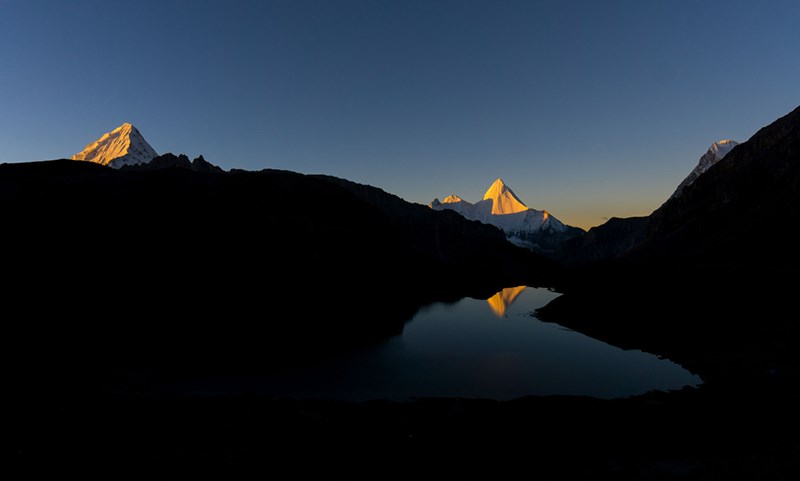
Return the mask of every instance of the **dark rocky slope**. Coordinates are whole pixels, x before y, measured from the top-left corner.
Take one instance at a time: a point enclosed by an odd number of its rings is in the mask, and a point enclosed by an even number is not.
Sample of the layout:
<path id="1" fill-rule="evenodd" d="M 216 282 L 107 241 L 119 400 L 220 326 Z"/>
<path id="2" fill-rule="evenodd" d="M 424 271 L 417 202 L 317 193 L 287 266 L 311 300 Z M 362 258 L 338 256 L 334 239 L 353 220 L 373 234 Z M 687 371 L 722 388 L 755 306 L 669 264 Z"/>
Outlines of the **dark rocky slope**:
<path id="1" fill-rule="evenodd" d="M 587 232 L 576 236 L 562 243 L 556 247 L 556 258 L 569 265 L 580 265 L 622 257 L 636 247 L 644 240 L 650 218 L 643 217 L 619 218 L 613 217 L 604 224 L 590 228 Z"/>
<path id="2" fill-rule="evenodd" d="M 652 214 L 645 242 L 637 254 L 645 258 L 694 263 L 714 263 L 721 262 L 743 266 L 779 267 L 789 261 L 795 264 L 798 259 L 796 243 L 785 227 L 795 225 L 800 218 L 800 106 L 792 112 L 761 129 L 746 142 L 736 147 L 723 159 L 684 190 L 681 196 L 670 199 Z"/>
<path id="3" fill-rule="evenodd" d="M 762 265 L 779 263 L 788 255 L 797 261 L 797 253 L 784 226 L 791 225 L 800 217 L 800 200 L 798 120 L 799 108 L 760 130 L 746 142 L 736 147 L 722 160 L 684 189 L 681 196 L 672 197 L 649 216 L 640 218 L 613 218 L 603 225 L 592 228 L 584 235 L 563 244 L 558 258 L 565 263 L 578 265 L 605 260 L 622 258 L 643 259 L 649 262 L 659 259 L 665 263 L 692 264 L 716 262 L 739 264 L 751 261 Z"/>
<path id="4" fill-rule="evenodd" d="M 796 285 L 790 281 L 800 266 L 800 258 L 791 227 L 800 221 L 800 108 L 758 131 L 750 140 L 734 148 L 726 157 L 645 220 L 619 220 L 606 254 L 618 254 L 618 246 L 633 244 L 614 259 L 577 268 L 564 287 L 567 294 L 541 310 L 539 315 L 621 345 L 645 349 L 671 357 L 703 375 L 706 379 L 736 383 L 765 380 L 795 387 L 800 380 L 800 328 L 793 315 Z M 603 245 L 600 241 L 591 247 L 596 254 Z M 597 232 L 611 232 L 611 225 Z"/>

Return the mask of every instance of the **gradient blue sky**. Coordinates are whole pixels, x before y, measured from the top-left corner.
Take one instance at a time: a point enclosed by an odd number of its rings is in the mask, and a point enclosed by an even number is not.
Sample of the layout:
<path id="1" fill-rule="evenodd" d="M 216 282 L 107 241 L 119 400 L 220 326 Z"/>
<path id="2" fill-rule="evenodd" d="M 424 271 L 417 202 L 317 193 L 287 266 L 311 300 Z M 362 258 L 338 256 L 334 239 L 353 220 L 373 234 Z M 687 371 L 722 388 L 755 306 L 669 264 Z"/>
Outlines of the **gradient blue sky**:
<path id="1" fill-rule="evenodd" d="M 0 0 L 0 163 L 68 157 L 104 133 L 127 121 L 137 126 L 157 151 L 201 155 L 225 168 L 281 168 L 307 173 L 326 173 L 377 186 L 420 204 L 453 193 L 475 202 L 496 177 L 502 177 L 530 207 L 546 209 L 567 223 L 584 227 L 601 224 L 605 217 L 647 214 L 663 202 L 713 141 L 723 138 L 743 139 L 800 104 L 800 1 L 437 1 L 433 0 L 139 1 L 118 2 L 92 1 Z"/>

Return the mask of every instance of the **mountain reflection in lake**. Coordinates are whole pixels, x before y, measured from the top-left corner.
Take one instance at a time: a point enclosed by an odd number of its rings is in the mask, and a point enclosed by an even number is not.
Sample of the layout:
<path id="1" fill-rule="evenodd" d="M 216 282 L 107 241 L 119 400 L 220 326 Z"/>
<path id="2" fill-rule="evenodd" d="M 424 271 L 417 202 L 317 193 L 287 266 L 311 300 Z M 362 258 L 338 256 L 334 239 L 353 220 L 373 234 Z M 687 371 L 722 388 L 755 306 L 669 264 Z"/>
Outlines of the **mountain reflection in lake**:
<path id="1" fill-rule="evenodd" d="M 180 391 L 194 393 L 220 393 L 253 392 L 286 397 L 361 400 L 384 398 L 396 400 L 430 396 L 508 399 L 529 395 L 584 395 L 608 398 L 637 394 L 656 389 L 667 390 L 701 383 L 700 379 L 672 362 L 638 351 L 625 351 L 554 324 L 542 322 L 531 316 L 532 312 L 559 295 L 545 289 L 520 286 L 502 290 L 487 300 L 466 298 L 451 304 L 437 303 L 422 309 L 406 326 L 402 334 L 356 351 L 309 366 L 266 375 L 208 380 L 178 387 Z"/>
<path id="2" fill-rule="evenodd" d="M 495 294 L 487 300 L 487 301 L 494 312 L 498 317 L 504 317 L 506 310 L 527 287 L 528 286 L 516 286 L 518 287 L 505 288 Z"/>

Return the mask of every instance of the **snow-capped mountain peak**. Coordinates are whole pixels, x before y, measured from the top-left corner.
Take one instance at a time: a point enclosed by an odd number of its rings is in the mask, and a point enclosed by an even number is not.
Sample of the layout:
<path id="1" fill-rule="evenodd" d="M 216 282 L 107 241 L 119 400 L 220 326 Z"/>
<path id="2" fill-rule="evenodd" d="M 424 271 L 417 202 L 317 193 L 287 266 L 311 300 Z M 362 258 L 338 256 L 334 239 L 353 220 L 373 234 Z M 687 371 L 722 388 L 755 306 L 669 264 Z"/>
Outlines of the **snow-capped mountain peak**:
<path id="1" fill-rule="evenodd" d="M 463 199 L 456 195 L 449 195 L 441 202 L 446 204 L 448 203 L 452 203 L 465 202 Z"/>
<path id="2" fill-rule="evenodd" d="M 552 251 L 557 243 L 569 237 L 573 237 L 582 231 L 564 224 L 546 211 L 528 208 L 500 178 L 494 181 L 481 200 L 473 204 L 455 195 L 450 195 L 440 202 L 436 199 L 428 205 L 435 210 L 452 210 L 469 219 L 493 225 L 503 230 L 510 241 L 542 252 Z"/>
<path id="3" fill-rule="evenodd" d="M 497 215 L 511 214 L 528 210 L 528 208 L 515 194 L 510 188 L 506 186 L 502 179 L 497 178 L 483 196 L 483 200 L 492 200 L 492 208 L 491 213 Z"/>
<path id="4" fill-rule="evenodd" d="M 127 165 L 135 165 L 149 162 L 158 155 L 135 127 L 129 123 L 125 123 L 110 132 L 104 134 L 97 140 L 87 145 L 83 151 L 72 156 L 71 160 L 88 161 L 117 168 Z"/>
<path id="5" fill-rule="evenodd" d="M 720 140 L 712 144 L 704 155 L 700 159 L 698 164 L 686 178 L 679 185 L 671 197 L 676 197 L 680 196 L 683 190 L 688 186 L 695 182 L 697 178 L 718 162 L 724 158 L 732 149 L 738 145 L 738 142 L 731 140 Z"/>
<path id="6" fill-rule="evenodd" d="M 728 139 L 726 140 L 721 140 L 713 143 L 709 149 L 709 152 L 711 152 L 719 159 L 723 158 L 726 155 L 736 146 L 738 145 L 738 142 Z"/>

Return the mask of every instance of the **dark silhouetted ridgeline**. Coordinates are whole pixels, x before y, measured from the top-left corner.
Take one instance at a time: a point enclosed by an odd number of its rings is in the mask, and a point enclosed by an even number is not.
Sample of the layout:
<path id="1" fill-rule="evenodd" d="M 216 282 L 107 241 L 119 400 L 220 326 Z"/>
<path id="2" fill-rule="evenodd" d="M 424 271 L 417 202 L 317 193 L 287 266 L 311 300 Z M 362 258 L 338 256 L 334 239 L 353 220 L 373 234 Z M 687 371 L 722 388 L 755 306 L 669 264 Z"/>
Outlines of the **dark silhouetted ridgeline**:
<path id="1" fill-rule="evenodd" d="M 273 170 L 223 173 L 203 160 L 168 154 L 154 159 L 152 167 L 116 170 L 89 163 L 64 160 L 0 165 L 0 211 L 2 215 L 5 287 L 3 299 L 10 312 L 22 313 L 8 322 L 18 334 L 17 346 L 26 363 L 51 365 L 85 363 L 91 368 L 121 366 L 159 367 L 158 371 L 215 369 L 229 365 L 260 367 L 288 362 L 295 363 L 399 332 L 420 306 L 433 300 L 456 299 L 466 294 L 491 295 L 497 288 L 513 284 L 548 284 L 557 273 L 555 264 L 508 243 L 499 229 L 464 219 L 453 212 L 435 212 L 425 206 L 410 204 L 379 189 L 333 178 Z"/>
<path id="2" fill-rule="evenodd" d="M 579 242 L 568 246 L 577 262 L 563 287 L 567 294 L 539 311 L 540 316 L 619 345 L 647 350 L 670 357 L 710 379 L 741 383 L 749 379 L 800 387 L 800 328 L 794 315 L 796 282 L 792 282 L 800 267 L 800 252 L 792 227 L 800 223 L 800 107 L 754 134 L 750 140 L 739 145 L 693 183 L 646 218 L 616 219 L 589 231 Z"/>

